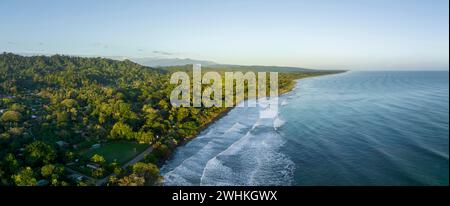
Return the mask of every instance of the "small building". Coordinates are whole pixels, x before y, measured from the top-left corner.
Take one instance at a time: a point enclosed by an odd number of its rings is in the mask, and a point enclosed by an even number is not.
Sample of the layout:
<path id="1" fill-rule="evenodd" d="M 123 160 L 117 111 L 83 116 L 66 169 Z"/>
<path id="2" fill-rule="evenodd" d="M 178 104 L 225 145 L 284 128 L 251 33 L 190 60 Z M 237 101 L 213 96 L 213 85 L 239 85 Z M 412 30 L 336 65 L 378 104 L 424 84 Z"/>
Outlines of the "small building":
<path id="1" fill-rule="evenodd" d="M 35 115 L 31 115 L 32 120 L 33 119 L 36 119 L 38 117 Z"/>
<path id="2" fill-rule="evenodd" d="M 68 176 L 70 180 L 71 178 L 72 180 L 77 182 L 82 181 L 84 177 L 81 175 L 77 174 L 73 174 Z"/>
<path id="3" fill-rule="evenodd" d="M 56 144 L 60 147 L 64 147 L 68 145 L 69 144 L 64 141 L 57 141 Z"/>
<path id="4" fill-rule="evenodd" d="M 92 163 L 88 164 L 85 166 L 91 169 L 95 170 L 101 167 L 100 166 L 100 165 Z"/>
<path id="5" fill-rule="evenodd" d="M 75 162 L 70 162 L 65 165 L 67 166 L 71 166 L 75 165 Z"/>
<path id="6" fill-rule="evenodd" d="M 90 147 L 93 149 L 99 148 L 101 145 L 102 144 L 94 144 Z"/>
<path id="7" fill-rule="evenodd" d="M 40 179 L 42 180 L 37 181 L 37 186 L 47 186 L 49 183 L 49 181 L 45 179 Z"/>

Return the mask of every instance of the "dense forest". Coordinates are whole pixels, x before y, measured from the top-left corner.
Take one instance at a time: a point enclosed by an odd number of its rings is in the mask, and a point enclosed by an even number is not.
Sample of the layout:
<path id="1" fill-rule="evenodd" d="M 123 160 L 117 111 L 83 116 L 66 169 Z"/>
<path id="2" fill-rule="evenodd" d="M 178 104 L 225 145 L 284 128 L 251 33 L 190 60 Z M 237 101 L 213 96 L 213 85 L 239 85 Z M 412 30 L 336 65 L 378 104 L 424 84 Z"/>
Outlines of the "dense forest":
<path id="1" fill-rule="evenodd" d="M 187 70 L 189 66 L 158 68 L 145 67 L 128 60 L 118 61 L 102 58 L 87 58 L 57 55 L 25 57 L 9 53 L 2 53 L 0 57 L 0 185 L 81 185 L 155 185 L 160 181 L 158 165 L 168 158 L 176 146 L 194 137 L 204 127 L 228 110 L 224 107 L 198 108 L 172 107 L 169 100 L 171 91 L 176 85 L 169 85 L 170 73 L 179 70 Z M 294 86 L 294 79 L 316 75 L 327 74 L 331 72 L 309 70 L 311 71 L 292 71 L 281 73 L 279 77 L 280 93 L 288 91 Z"/>

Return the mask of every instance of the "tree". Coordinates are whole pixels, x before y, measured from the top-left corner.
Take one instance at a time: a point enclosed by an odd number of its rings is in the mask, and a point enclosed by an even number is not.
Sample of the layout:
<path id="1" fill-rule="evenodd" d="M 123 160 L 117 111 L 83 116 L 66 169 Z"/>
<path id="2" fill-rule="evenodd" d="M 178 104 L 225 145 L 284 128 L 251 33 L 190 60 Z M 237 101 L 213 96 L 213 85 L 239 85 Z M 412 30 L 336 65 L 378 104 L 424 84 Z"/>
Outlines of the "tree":
<path id="1" fill-rule="evenodd" d="M 44 177 L 58 177 L 63 173 L 64 169 L 64 168 L 60 166 L 56 166 L 52 164 L 46 164 L 48 165 L 44 165 L 41 169 L 41 175 Z"/>
<path id="2" fill-rule="evenodd" d="M 23 132 L 24 128 L 18 127 L 14 127 L 9 129 L 9 134 L 11 134 L 13 136 L 20 136 Z"/>
<path id="3" fill-rule="evenodd" d="M 32 165 L 43 164 L 41 163 L 47 164 L 52 162 L 56 157 L 56 153 L 54 149 L 49 145 L 41 141 L 34 141 L 25 148 L 26 152 L 26 160 Z"/>
<path id="4" fill-rule="evenodd" d="M 34 176 L 33 171 L 31 168 L 32 167 L 25 167 L 27 168 L 23 169 L 18 173 L 12 176 L 12 178 L 14 182 L 17 186 L 33 186 L 37 185 L 37 181 Z"/>
<path id="5" fill-rule="evenodd" d="M 152 185 L 160 178 L 159 174 L 159 170 L 157 166 L 151 163 L 147 163 L 139 162 L 132 166 L 133 174 L 135 174 L 140 177 L 143 177 L 145 180 L 145 184 L 148 185 Z"/>
<path id="6" fill-rule="evenodd" d="M 10 110 L 20 112 L 24 112 L 25 108 L 24 106 L 16 103 L 15 103 L 10 106 Z"/>
<path id="7" fill-rule="evenodd" d="M 105 162 L 105 158 L 103 156 L 96 154 L 95 154 L 91 157 L 91 161 L 95 163 L 102 164 Z"/>
<path id="8" fill-rule="evenodd" d="M 4 122 L 15 122 L 15 123 L 19 122 L 21 118 L 21 114 L 19 112 L 15 111 L 9 111 L 5 112 L 1 117 L 1 120 Z"/>
<path id="9" fill-rule="evenodd" d="M 163 99 L 159 101 L 158 105 L 161 109 L 168 110 L 169 104 Z"/>
<path id="10" fill-rule="evenodd" d="M 145 182 L 145 181 L 144 177 L 139 176 L 135 174 L 132 174 L 128 176 L 124 176 L 124 177 L 117 180 L 117 184 L 120 186 L 144 186 Z"/>
<path id="11" fill-rule="evenodd" d="M 159 142 L 153 145 L 153 153 L 157 158 L 162 159 L 166 159 L 170 154 L 170 150 L 167 145 L 163 144 Z"/>
<path id="12" fill-rule="evenodd" d="M 7 154 L 6 154 L 4 159 L 6 164 L 6 169 L 8 169 L 11 173 L 15 173 L 16 172 L 20 169 L 20 165 L 18 161 L 13 154 L 9 153 Z"/>
<path id="13" fill-rule="evenodd" d="M 67 112 L 65 111 L 57 111 L 56 114 L 56 120 L 58 124 L 58 125 L 62 125 L 66 124 L 69 120 L 69 116 Z"/>
<path id="14" fill-rule="evenodd" d="M 153 142 L 154 138 L 154 136 L 152 132 L 138 132 L 136 135 L 136 139 L 141 143 L 149 143 Z"/>
<path id="15" fill-rule="evenodd" d="M 117 175 L 121 175 L 123 171 L 118 162 L 115 161 L 113 162 L 109 165 L 110 170 L 114 172 L 113 173 Z"/>
<path id="16" fill-rule="evenodd" d="M 151 106 L 146 104 L 146 105 L 143 106 L 142 111 L 146 113 L 147 114 L 153 114 L 157 112 L 157 110 L 156 110 Z"/>
<path id="17" fill-rule="evenodd" d="M 115 139 L 127 139 L 129 140 L 134 138 L 134 135 L 131 127 L 128 125 L 122 122 L 119 122 L 115 123 L 110 133 L 110 138 Z"/>
<path id="18" fill-rule="evenodd" d="M 62 105 L 66 107 L 67 108 L 71 108 L 76 106 L 77 105 L 77 101 L 73 99 L 66 99 L 62 101 L 61 104 Z"/>
<path id="19" fill-rule="evenodd" d="M 143 161 L 147 163 L 150 163 L 157 164 L 158 159 L 157 158 L 154 154 L 146 154 L 145 156 L 144 154 L 144 159 Z"/>
<path id="20" fill-rule="evenodd" d="M 75 153 L 71 151 L 67 151 L 64 156 L 65 161 L 70 161 L 74 160 L 75 156 Z"/>
<path id="21" fill-rule="evenodd" d="M 64 167 L 60 166 L 53 165 L 51 164 L 47 164 L 49 165 L 44 165 L 41 169 L 41 175 L 45 178 L 50 180 L 51 184 L 55 186 L 59 185 L 63 185 L 67 184 L 63 181 L 60 181 L 60 178 L 64 171 Z"/>
<path id="22" fill-rule="evenodd" d="M 189 116 L 189 112 L 187 108 L 181 107 L 183 108 L 179 108 L 177 112 L 177 120 L 178 122 L 182 122 L 185 118 Z"/>
<path id="23" fill-rule="evenodd" d="M 102 168 L 98 168 L 92 171 L 92 176 L 96 178 L 102 177 L 104 175 L 104 171 L 106 171 Z"/>

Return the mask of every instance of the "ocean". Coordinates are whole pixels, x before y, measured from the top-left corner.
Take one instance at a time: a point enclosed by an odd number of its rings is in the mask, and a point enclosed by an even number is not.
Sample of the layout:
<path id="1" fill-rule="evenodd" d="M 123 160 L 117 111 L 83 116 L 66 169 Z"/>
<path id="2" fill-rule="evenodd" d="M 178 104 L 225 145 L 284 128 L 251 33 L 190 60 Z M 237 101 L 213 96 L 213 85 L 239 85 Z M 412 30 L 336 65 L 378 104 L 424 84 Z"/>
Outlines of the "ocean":
<path id="1" fill-rule="evenodd" d="M 166 185 L 449 185 L 449 75 L 447 71 L 426 72 L 412 71 L 385 71 L 363 72 L 352 71 L 344 73 L 298 80 L 295 90 L 278 97 L 278 113 L 272 118 L 261 118 L 260 111 L 267 107 L 262 103 L 257 107 L 237 107 L 203 131 L 199 136 L 186 144 L 177 148 L 172 157 L 160 168 Z"/>

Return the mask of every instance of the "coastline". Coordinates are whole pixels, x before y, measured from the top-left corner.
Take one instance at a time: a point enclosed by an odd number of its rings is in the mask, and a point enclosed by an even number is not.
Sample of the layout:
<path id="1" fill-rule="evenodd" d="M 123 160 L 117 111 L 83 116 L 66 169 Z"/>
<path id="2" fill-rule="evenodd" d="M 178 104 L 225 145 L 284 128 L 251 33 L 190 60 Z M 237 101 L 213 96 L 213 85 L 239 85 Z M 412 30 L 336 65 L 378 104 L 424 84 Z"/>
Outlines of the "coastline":
<path id="1" fill-rule="evenodd" d="M 210 126 L 217 122 L 219 120 L 223 117 L 227 115 L 231 110 L 235 108 L 235 106 L 227 108 L 226 109 L 213 118 L 208 122 L 199 128 L 195 135 L 190 136 L 185 138 L 184 140 L 179 142 L 170 152 L 169 158 L 158 160 L 158 167 L 160 167 L 165 164 L 167 160 L 169 160 L 173 157 L 173 153 L 178 147 L 183 146 L 190 142 L 190 141 L 195 139 L 197 137 Z M 278 96 L 281 96 L 292 91 L 296 86 L 301 79 L 311 78 L 329 75 L 338 74 L 348 72 L 346 71 L 340 71 L 338 72 L 321 74 L 302 77 L 296 79 L 292 79 L 290 84 L 287 88 L 281 89 L 279 89 L 279 93 Z M 247 98 L 242 101 L 247 101 L 248 99 Z"/>

